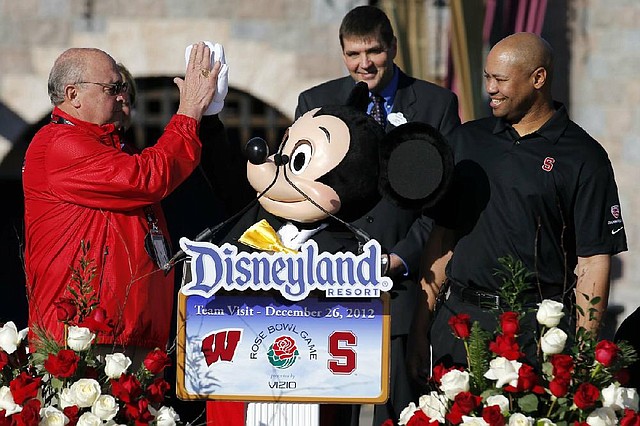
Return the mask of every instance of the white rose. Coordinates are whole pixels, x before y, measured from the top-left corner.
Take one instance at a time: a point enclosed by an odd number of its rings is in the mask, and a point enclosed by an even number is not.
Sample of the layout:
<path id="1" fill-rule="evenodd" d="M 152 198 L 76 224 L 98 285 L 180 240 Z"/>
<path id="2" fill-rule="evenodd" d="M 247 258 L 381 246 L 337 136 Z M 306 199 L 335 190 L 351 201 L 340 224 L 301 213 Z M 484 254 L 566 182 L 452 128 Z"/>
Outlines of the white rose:
<path id="1" fill-rule="evenodd" d="M 557 354 L 561 353 L 564 349 L 567 339 L 567 334 L 562 330 L 556 327 L 553 327 L 544 334 L 541 339 L 541 348 L 544 354 L 549 355 Z"/>
<path id="2" fill-rule="evenodd" d="M 99 417 L 94 414 L 90 412 L 84 412 L 79 418 L 77 422 L 77 426 L 102 426 L 102 421 Z"/>
<path id="3" fill-rule="evenodd" d="M 0 410 L 3 409 L 5 410 L 5 418 L 13 414 L 18 413 L 22 411 L 22 407 L 15 403 L 14 399 L 9 387 L 3 385 L 0 389 Z"/>
<path id="4" fill-rule="evenodd" d="M 131 359 L 121 353 L 116 353 L 112 354 L 105 355 L 105 366 L 104 370 L 106 375 L 111 379 L 118 379 L 128 368 L 132 363 Z"/>
<path id="5" fill-rule="evenodd" d="M 533 426 L 534 419 L 532 417 L 528 417 L 521 413 L 514 413 L 509 417 L 509 421 L 508 426 Z"/>
<path id="6" fill-rule="evenodd" d="M 48 406 L 41 409 L 40 414 L 41 419 L 38 426 L 63 426 L 69 423 L 69 419 L 63 412 L 52 406 Z"/>
<path id="7" fill-rule="evenodd" d="M 29 328 L 26 328 L 18 332 L 15 323 L 10 321 L 3 325 L 0 329 L 0 348 L 9 354 L 14 353 L 21 342 L 27 334 Z"/>
<path id="8" fill-rule="evenodd" d="M 617 418 L 613 409 L 606 407 L 596 408 L 591 414 L 589 414 L 586 420 L 586 423 L 592 426 L 613 426 L 617 424 Z"/>
<path id="9" fill-rule="evenodd" d="M 489 426 L 489 423 L 488 423 L 481 417 L 466 416 L 462 416 L 462 425 L 481 426 Z"/>
<path id="10" fill-rule="evenodd" d="M 536 315 L 536 318 L 539 324 L 543 325 L 549 328 L 555 327 L 559 324 L 561 319 L 565 315 L 563 310 L 564 306 L 563 303 L 548 299 L 544 299 L 539 305 L 539 308 Z"/>
<path id="11" fill-rule="evenodd" d="M 635 411 L 638 411 L 639 400 L 637 391 L 633 388 L 629 388 L 621 387 L 615 384 L 611 384 L 601 391 L 601 397 L 604 407 L 608 407 L 616 411 L 620 411 L 625 408 L 629 408 Z"/>
<path id="12" fill-rule="evenodd" d="M 445 395 L 440 394 L 436 391 L 432 391 L 427 395 L 422 395 L 419 399 L 418 404 L 418 408 L 424 412 L 426 416 L 433 420 L 437 420 L 441 424 L 445 424 L 445 415 L 447 411 L 447 399 Z"/>
<path id="13" fill-rule="evenodd" d="M 518 372 L 522 364 L 519 362 L 509 360 L 503 357 L 498 357 L 490 361 L 489 370 L 484 375 L 485 378 L 492 380 L 496 380 L 496 387 L 500 388 L 507 384 L 514 386 L 517 386 Z"/>
<path id="14" fill-rule="evenodd" d="M 551 419 L 545 418 L 541 418 L 536 421 L 536 426 L 555 426 L 557 425 L 550 420 Z"/>
<path id="15" fill-rule="evenodd" d="M 70 393 L 73 399 L 80 408 L 91 407 L 101 394 L 100 384 L 96 380 L 83 378 L 73 383 L 70 387 Z"/>
<path id="16" fill-rule="evenodd" d="M 487 398 L 485 402 L 485 406 L 489 407 L 495 405 L 499 406 L 501 413 L 505 413 L 509 411 L 509 400 L 503 395 L 492 395 Z"/>
<path id="17" fill-rule="evenodd" d="M 67 345 L 73 350 L 77 352 L 87 350 L 95 338 L 95 334 L 91 333 L 89 329 L 85 327 L 70 326 L 68 329 Z"/>
<path id="18" fill-rule="evenodd" d="M 59 392 L 58 396 L 60 403 L 60 407 L 63 409 L 77 404 L 76 403 L 74 396 L 69 388 L 64 388 Z"/>
<path id="19" fill-rule="evenodd" d="M 469 391 L 470 387 L 469 380 L 469 373 L 465 371 L 460 371 L 455 369 L 448 372 L 442 376 L 440 388 L 444 393 L 449 400 L 454 400 L 455 396 L 461 392 L 465 392 Z"/>
<path id="20" fill-rule="evenodd" d="M 400 414 L 399 420 L 398 423 L 400 425 L 406 425 L 413 416 L 417 408 L 414 402 L 410 402 L 408 406 L 404 408 Z"/>
<path id="21" fill-rule="evenodd" d="M 114 397 L 110 395 L 100 395 L 91 407 L 91 412 L 97 416 L 102 420 L 106 421 L 110 420 L 114 418 L 118 411 L 119 407 Z"/>
<path id="22" fill-rule="evenodd" d="M 622 409 L 627 408 L 631 409 L 635 411 L 639 411 L 640 407 L 640 397 L 636 388 L 622 388 Z"/>
<path id="23" fill-rule="evenodd" d="M 172 407 L 162 406 L 158 411 L 155 418 L 156 424 L 158 426 L 175 426 L 178 421 L 181 421 L 179 416 Z"/>

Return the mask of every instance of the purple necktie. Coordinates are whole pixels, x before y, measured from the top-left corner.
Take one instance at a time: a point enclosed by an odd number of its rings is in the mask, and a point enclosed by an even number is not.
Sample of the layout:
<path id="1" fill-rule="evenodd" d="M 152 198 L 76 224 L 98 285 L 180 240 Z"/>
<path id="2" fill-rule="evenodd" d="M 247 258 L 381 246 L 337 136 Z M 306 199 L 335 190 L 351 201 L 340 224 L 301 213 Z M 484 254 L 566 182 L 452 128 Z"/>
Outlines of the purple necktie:
<path id="1" fill-rule="evenodd" d="M 386 110 L 384 106 L 384 99 L 382 96 L 375 94 L 371 94 L 371 100 L 373 105 L 370 114 L 381 126 L 386 127 Z"/>

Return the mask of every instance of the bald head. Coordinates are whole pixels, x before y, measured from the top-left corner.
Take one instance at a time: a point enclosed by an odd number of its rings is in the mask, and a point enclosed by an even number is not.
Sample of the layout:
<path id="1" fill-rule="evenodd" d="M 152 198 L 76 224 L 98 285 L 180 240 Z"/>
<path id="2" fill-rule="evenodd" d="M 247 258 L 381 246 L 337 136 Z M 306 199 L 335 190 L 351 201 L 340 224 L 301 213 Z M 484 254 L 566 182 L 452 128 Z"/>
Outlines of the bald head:
<path id="1" fill-rule="evenodd" d="M 49 74 L 48 87 L 49 96 L 53 105 L 60 105 L 64 100 L 64 94 L 65 86 L 87 80 L 87 72 L 90 67 L 109 68 L 117 71 L 116 63 L 112 57 L 100 49 L 92 48 L 70 48 L 61 54 L 56 60 Z"/>
<path id="2" fill-rule="evenodd" d="M 510 35 L 498 42 L 491 50 L 490 55 L 499 56 L 503 60 L 514 66 L 520 67 L 522 71 L 530 73 L 540 67 L 544 68 L 547 74 L 546 81 L 548 87 L 550 87 L 553 69 L 553 50 L 546 40 L 533 33 L 522 32 Z"/>
<path id="3" fill-rule="evenodd" d="M 514 127 L 521 136 L 536 130 L 550 118 L 554 111 L 551 89 L 551 76 L 553 64 L 552 51 L 548 43 L 538 36 L 532 33 L 518 33 L 507 37 L 496 44 L 490 51 L 485 64 L 485 87 L 490 99 L 490 105 L 493 115 L 504 119 Z"/>

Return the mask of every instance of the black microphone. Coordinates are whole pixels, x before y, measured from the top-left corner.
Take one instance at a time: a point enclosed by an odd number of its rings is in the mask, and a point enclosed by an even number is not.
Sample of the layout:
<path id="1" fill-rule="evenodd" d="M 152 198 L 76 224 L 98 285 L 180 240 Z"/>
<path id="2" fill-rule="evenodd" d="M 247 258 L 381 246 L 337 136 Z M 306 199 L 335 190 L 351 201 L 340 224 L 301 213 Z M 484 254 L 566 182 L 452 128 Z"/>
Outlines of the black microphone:
<path id="1" fill-rule="evenodd" d="M 224 221 L 212 227 L 207 228 L 198 234 L 193 241 L 198 242 L 206 241 L 212 238 L 224 227 L 245 213 L 258 202 L 258 201 L 276 182 L 280 169 L 278 166 L 273 180 L 257 197 L 232 216 Z M 256 165 L 263 164 L 268 157 L 268 147 L 267 143 L 263 138 L 255 137 L 248 141 L 245 147 L 245 155 L 251 163 Z M 169 261 L 161 267 L 167 273 L 180 261 L 184 260 L 187 256 L 183 250 L 179 250 Z M 285 155 L 281 157 L 286 157 L 288 162 L 288 157 Z"/>

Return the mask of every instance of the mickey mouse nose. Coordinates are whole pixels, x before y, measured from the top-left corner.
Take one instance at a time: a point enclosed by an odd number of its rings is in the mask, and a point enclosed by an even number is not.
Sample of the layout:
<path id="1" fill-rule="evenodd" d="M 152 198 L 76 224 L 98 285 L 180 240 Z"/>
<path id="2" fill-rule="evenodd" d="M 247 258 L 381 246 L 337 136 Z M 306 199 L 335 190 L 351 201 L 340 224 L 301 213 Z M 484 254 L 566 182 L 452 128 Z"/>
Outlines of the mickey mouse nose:
<path id="1" fill-rule="evenodd" d="M 289 156 L 285 154 L 279 154 L 279 153 L 274 155 L 274 161 L 276 165 L 277 166 L 281 166 L 286 165 L 289 161 Z"/>
<path id="2" fill-rule="evenodd" d="M 245 146 L 245 155 L 250 162 L 255 165 L 260 165 L 264 163 L 268 157 L 269 151 L 267 143 L 265 140 L 259 137 L 254 137 L 249 140 Z"/>

